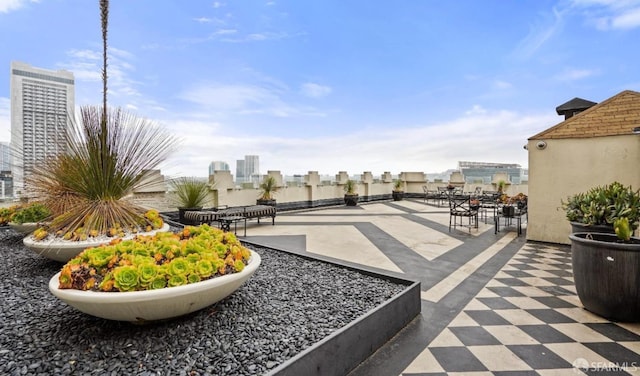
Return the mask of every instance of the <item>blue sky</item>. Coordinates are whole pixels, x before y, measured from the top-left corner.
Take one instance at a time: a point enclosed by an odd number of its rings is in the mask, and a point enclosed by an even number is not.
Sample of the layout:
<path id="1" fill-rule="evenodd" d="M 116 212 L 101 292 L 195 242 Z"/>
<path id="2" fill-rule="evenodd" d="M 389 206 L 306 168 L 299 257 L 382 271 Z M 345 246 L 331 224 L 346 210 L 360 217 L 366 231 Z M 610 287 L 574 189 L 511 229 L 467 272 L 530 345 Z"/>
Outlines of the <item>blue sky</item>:
<path id="1" fill-rule="evenodd" d="M 209 162 L 222 159 L 235 168 L 235 161 L 250 153 L 260 155 L 260 173 L 275 169 L 287 174 L 305 174 L 310 171 L 333 175 L 343 170 L 351 174 L 412 171 L 438 172 L 455 167 L 460 160 L 527 164 L 526 139 L 562 121 L 554 108 L 575 97 L 600 102 L 624 90 L 640 90 L 640 0 L 483 0 L 451 1 L 405 0 L 396 2 L 315 0 L 303 1 L 113 0 L 109 11 L 109 103 L 157 122 L 181 139 L 181 147 L 161 170 L 169 176 L 205 176 Z M 98 0 L 0 0 L 0 64 L 7 72 L 0 76 L 0 141 L 10 140 L 9 74 L 11 61 L 20 61 L 45 69 L 68 69 L 76 75 L 76 105 L 100 104 L 101 33 Z"/>

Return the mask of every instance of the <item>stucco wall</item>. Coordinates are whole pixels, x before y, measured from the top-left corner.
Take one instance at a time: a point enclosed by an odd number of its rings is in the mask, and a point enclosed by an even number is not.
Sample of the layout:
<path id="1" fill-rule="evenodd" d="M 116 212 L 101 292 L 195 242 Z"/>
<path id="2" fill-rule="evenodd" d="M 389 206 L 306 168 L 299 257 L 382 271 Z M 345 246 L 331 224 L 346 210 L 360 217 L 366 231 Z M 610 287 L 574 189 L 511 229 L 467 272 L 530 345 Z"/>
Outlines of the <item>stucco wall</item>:
<path id="1" fill-rule="evenodd" d="M 565 244 L 569 244 L 570 226 L 561 207 L 561 201 L 578 192 L 584 192 L 593 187 L 609 184 L 614 181 L 618 181 L 625 185 L 630 185 L 635 189 L 640 188 L 640 135 L 630 135 L 588 138 L 544 140 L 546 147 L 542 150 L 536 146 L 540 140 L 532 140 L 528 142 L 529 160 L 529 215 L 527 229 L 527 239 L 531 240 Z"/>

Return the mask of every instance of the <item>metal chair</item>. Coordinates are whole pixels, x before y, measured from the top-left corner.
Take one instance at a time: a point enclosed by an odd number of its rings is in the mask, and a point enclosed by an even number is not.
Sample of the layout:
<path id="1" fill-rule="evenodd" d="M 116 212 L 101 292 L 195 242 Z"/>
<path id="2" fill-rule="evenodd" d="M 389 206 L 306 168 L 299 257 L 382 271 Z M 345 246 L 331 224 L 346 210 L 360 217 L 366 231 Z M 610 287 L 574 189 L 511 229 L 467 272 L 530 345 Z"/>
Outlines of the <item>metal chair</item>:
<path id="1" fill-rule="evenodd" d="M 457 225 L 457 218 L 460 218 L 460 226 L 468 226 L 470 233 L 472 225 L 473 226 L 478 229 L 478 210 L 471 207 L 470 203 L 471 197 L 470 195 L 455 195 L 453 194 L 449 196 L 450 219 L 449 224 L 449 233 L 451 229 L 452 222 L 454 230 Z M 461 218 L 468 218 L 468 225 L 463 225 L 462 223 L 463 219 Z"/>

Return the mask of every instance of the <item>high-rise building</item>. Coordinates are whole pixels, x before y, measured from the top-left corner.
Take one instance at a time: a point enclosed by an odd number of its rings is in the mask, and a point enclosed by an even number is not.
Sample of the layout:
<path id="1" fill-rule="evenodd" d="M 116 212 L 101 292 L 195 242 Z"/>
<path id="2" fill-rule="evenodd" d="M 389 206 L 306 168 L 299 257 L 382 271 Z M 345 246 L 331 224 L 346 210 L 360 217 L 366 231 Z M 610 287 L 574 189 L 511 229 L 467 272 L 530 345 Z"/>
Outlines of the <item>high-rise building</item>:
<path id="1" fill-rule="evenodd" d="M 236 160 L 236 181 L 237 183 L 241 183 L 245 182 L 245 160 Z"/>
<path id="2" fill-rule="evenodd" d="M 258 182 L 260 173 L 259 168 L 259 155 L 245 155 L 244 164 L 244 174 L 246 181 L 255 183 Z"/>
<path id="3" fill-rule="evenodd" d="M 216 171 L 230 171 L 230 169 L 229 164 L 223 161 L 212 161 L 209 166 L 209 175 L 213 175 Z"/>
<path id="4" fill-rule="evenodd" d="M 0 171 L 10 171 L 11 169 L 11 156 L 10 147 L 9 143 L 5 142 L 0 142 Z"/>
<path id="5" fill-rule="evenodd" d="M 73 73 L 63 70 L 54 71 L 36 68 L 22 62 L 11 62 L 10 94 L 11 108 L 11 147 L 13 155 L 13 162 L 12 169 L 14 180 L 14 193 L 18 196 L 25 193 L 24 182 L 35 166 L 44 162 L 46 158 L 58 155 L 67 149 L 66 134 L 74 113 L 75 99 L 75 90 Z"/>
<path id="6" fill-rule="evenodd" d="M 259 155 L 245 155 L 245 158 L 242 160 L 236 160 L 236 183 L 242 184 L 243 183 L 258 183 L 259 177 Z"/>

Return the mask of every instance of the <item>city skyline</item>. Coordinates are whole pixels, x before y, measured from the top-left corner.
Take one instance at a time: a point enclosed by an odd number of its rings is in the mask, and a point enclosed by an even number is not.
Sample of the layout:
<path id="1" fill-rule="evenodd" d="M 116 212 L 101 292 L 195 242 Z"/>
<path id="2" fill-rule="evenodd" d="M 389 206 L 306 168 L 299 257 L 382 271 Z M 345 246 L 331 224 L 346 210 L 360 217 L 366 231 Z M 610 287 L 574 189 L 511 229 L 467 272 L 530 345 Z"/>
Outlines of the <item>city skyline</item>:
<path id="1" fill-rule="evenodd" d="M 109 29 L 109 103 L 156 121 L 183 140 L 181 148 L 162 169 L 164 175 L 204 176 L 212 159 L 233 162 L 241 155 L 260 155 L 261 174 L 276 169 L 285 175 L 306 174 L 309 170 L 332 176 L 343 170 L 351 174 L 414 171 L 430 173 L 456 168 L 459 160 L 527 165 L 526 139 L 563 121 L 554 108 L 576 97 L 599 102 L 624 90 L 640 90 L 640 73 L 635 67 L 639 52 L 634 47 L 640 33 L 640 1 L 613 2 L 602 0 L 530 1 L 526 2 L 480 1 L 433 2 L 409 1 L 398 4 L 326 1 L 322 2 L 260 1 L 236 2 L 201 1 L 181 2 L 111 2 Z M 96 105 L 100 103 L 101 34 L 98 1 L 63 0 L 57 1 L 0 0 L 0 64 L 8 72 L 0 76 L 0 142 L 10 142 L 9 62 L 19 60 L 38 68 L 71 71 L 76 78 L 76 105 Z"/>

